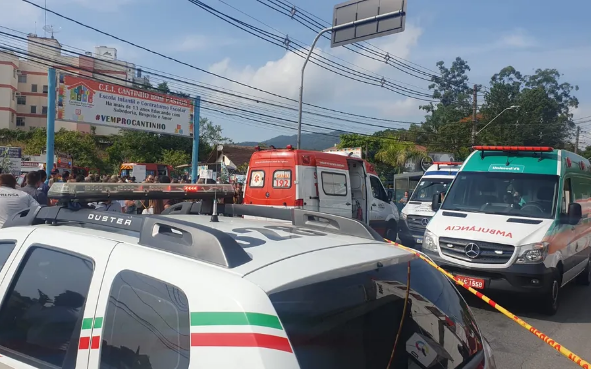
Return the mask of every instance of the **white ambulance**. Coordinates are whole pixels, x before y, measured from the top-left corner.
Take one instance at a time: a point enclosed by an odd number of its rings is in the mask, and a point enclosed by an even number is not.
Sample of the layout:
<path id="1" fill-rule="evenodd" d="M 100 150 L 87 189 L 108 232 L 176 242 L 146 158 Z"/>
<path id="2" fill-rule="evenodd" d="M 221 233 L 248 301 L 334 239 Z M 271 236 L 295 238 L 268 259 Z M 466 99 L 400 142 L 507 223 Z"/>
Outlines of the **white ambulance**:
<path id="1" fill-rule="evenodd" d="M 425 230 L 428 223 L 435 213 L 431 207 L 433 195 L 438 194 L 445 194 L 459 170 L 462 164 L 461 162 L 434 162 L 423 175 L 414 191 L 410 196 L 407 203 L 401 212 L 401 216 L 402 220 L 399 224 L 398 236 L 402 243 L 409 247 L 413 247 L 417 244 L 422 244 Z"/>

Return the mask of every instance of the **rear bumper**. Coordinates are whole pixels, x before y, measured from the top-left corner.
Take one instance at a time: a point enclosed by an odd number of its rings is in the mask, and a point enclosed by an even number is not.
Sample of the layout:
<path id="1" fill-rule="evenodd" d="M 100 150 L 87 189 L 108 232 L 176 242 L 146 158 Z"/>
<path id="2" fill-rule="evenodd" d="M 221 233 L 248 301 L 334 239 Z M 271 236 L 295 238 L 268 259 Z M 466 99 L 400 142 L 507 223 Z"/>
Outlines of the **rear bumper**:
<path id="1" fill-rule="evenodd" d="M 537 294 L 542 294 L 550 290 L 553 274 L 553 270 L 545 267 L 544 263 L 536 264 L 515 264 L 503 269 L 486 269 L 461 266 L 443 259 L 436 253 L 426 250 L 422 251 L 427 255 L 438 265 L 452 274 L 462 276 L 470 277 L 484 280 L 484 289 L 489 290 L 514 293 Z"/>

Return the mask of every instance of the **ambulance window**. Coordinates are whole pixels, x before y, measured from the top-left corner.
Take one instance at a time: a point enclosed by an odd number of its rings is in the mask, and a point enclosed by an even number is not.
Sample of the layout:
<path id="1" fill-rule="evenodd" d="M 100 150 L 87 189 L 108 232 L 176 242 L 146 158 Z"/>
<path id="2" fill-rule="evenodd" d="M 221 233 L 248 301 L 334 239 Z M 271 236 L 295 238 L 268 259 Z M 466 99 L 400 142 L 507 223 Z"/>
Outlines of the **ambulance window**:
<path id="1" fill-rule="evenodd" d="M 250 175 L 250 178 L 249 187 L 254 188 L 260 188 L 264 187 L 265 176 L 265 172 L 262 170 L 253 170 Z"/>
<path id="2" fill-rule="evenodd" d="M 348 192 L 347 191 L 347 179 L 346 175 L 338 173 L 322 172 L 321 174 L 322 188 L 325 194 L 331 196 L 346 196 Z"/>
<path id="3" fill-rule="evenodd" d="M 291 174 L 292 174 L 291 170 L 276 170 L 273 174 L 273 188 L 282 189 L 287 189 L 291 188 L 292 183 Z"/>
<path id="4" fill-rule="evenodd" d="M 370 176 L 370 182 L 374 198 L 387 202 L 388 202 L 388 197 L 379 178 L 374 176 Z"/>
<path id="5" fill-rule="evenodd" d="M 190 341 L 190 323 L 188 301 L 184 292 L 172 284 L 128 270 L 124 270 L 118 274 L 112 284 L 103 324 L 100 364 L 100 368 L 121 368 L 132 367 L 138 369 L 186 369 L 189 365 Z"/>

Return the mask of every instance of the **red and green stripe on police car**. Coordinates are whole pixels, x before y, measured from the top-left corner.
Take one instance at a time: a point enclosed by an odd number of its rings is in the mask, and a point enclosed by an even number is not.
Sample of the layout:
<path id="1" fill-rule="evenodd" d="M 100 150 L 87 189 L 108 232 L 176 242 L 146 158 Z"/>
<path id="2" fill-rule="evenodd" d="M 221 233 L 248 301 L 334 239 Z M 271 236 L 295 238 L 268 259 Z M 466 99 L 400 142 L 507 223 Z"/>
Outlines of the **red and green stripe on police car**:
<path id="1" fill-rule="evenodd" d="M 277 316 L 267 314 L 247 312 L 192 312 L 190 318 L 192 327 L 200 327 L 205 330 L 209 327 L 248 326 L 275 329 L 281 331 L 281 336 L 272 334 L 249 332 L 234 333 L 222 332 L 191 332 L 191 346 L 196 347 L 251 347 L 272 349 L 291 353 L 292 349 Z M 103 323 L 103 317 L 85 318 L 83 321 L 81 335 L 79 343 L 79 350 L 99 349 L 101 339 L 100 334 Z M 90 329 L 94 329 L 94 336 L 90 336 Z"/>

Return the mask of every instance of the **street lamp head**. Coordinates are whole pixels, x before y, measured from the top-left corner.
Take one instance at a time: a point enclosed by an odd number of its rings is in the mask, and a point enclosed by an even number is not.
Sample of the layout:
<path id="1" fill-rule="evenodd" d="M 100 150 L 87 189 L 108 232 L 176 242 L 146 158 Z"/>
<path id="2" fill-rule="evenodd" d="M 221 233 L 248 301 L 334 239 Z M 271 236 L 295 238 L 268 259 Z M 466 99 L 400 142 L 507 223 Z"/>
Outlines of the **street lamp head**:
<path id="1" fill-rule="evenodd" d="M 508 108 L 509 109 L 517 109 L 521 107 L 517 105 L 513 105 Z"/>

